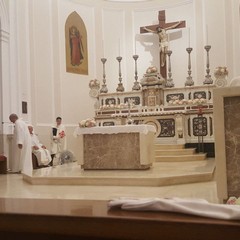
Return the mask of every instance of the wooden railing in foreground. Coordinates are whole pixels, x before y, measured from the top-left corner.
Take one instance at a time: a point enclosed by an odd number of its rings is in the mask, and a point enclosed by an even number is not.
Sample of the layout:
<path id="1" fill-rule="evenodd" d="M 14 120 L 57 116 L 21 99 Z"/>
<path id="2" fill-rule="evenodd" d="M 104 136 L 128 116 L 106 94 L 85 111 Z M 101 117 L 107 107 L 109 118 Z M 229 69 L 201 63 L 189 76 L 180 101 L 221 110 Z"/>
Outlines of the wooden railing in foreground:
<path id="1" fill-rule="evenodd" d="M 215 240 L 237 239 L 240 235 L 240 221 L 227 221 L 205 218 L 173 213 L 151 212 L 135 212 L 123 211 L 119 209 L 107 210 L 107 201 L 68 200 L 54 199 L 16 199 L 2 198 L 0 201 L 0 233 L 1 239 L 10 240 L 8 239 L 43 240 L 49 239 L 72 240 L 78 239 L 91 240 L 111 239 L 132 240 L 149 240 L 153 239 L 164 240 Z"/>

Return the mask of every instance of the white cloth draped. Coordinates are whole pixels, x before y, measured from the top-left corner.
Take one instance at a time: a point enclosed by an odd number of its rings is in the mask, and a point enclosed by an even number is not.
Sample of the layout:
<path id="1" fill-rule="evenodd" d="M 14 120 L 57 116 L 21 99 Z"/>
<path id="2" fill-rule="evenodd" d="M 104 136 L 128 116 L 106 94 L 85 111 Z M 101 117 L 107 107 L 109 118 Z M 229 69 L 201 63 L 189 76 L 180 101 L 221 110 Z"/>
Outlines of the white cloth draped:
<path id="1" fill-rule="evenodd" d="M 13 139 L 13 161 L 11 161 L 11 165 L 9 166 L 12 172 L 17 172 L 21 171 L 23 173 L 31 173 L 33 168 L 32 166 L 32 162 L 31 137 L 28 128 L 27 124 L 22 120 L 21 119 L 17 119 L 15 123 Z M 18 149 L 18 144 L 22 144 L 22 149 Z"/>
<path id="2" fill-rule="evenodd" d="M 34 134 L 31 134 L 32 146 L 33 147 L 35 146 L 39 148 L 40 149 L 35 150 L 34 148 L 32 151 L 37 158 L 39 166 L 40 165 L 48 165 L 51 161 L 51 157 L 49 151 L 46 149 L 42 147 L 44 146 L 40 143 L 39 139 L 36 134 L 32 133 Z"/>
<path id="3" fill-rule="evenodd" d="M 199 216 L 219 219 L 232 220 L 240 220 L 240 205 L 234 205 L 214 204 L 207 201 L 203 199 L 195 199 L 173 198 L 143 198 L 139 199 L 123 198 L 112 200 L 108 203 L 109 208 L 115 207 L 119 207 L 124 210 L 137 211 L 153 211 L 174 212 L 188 214 Z"/>
<path id="4" fill-rule="evenodd" d="M 127 133 L 131 133 L 136 132 L 146 134 L 149 132 L 154 132 L 155 134 L 156 130 L 155 127 L 151 125 L 119 125 L 115 126 L 111 126 L 99 127 L 83 128 L 77 127 L 75 130 L 73 135 L 76 136 L 83 134 L 110 134 Z"/>

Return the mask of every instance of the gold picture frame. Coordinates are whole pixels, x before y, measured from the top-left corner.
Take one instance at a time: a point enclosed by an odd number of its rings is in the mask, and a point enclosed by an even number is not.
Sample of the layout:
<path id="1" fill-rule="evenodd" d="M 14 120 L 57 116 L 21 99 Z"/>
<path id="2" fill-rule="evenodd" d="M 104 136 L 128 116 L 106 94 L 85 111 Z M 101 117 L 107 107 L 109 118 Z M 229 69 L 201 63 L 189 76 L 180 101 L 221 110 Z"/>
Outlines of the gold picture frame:
<path id="1" fill-rule="evenodd" d="M 66 55 L 66 71 L 72 73 L 87 75 L 88 75 L 88 58 L 87 37 L 87 33 L 85 25 L 82 19 L 78 14 L 78 13 L 74 11 L 68 17 L 65 24 L 65 33 Z"/>

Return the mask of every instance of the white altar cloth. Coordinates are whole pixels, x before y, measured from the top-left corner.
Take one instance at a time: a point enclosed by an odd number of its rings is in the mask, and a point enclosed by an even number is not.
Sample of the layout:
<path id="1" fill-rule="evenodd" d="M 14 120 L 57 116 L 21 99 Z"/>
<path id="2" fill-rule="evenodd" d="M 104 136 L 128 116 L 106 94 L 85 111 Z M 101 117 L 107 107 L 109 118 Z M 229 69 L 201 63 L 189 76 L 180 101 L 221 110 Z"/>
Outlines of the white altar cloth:
<path id="1" fill-rule="evenodd" d="M 111 126 L 99 127 L 83 128 L 77 127 L 74 132 L 74 136 L 77 136 L 83 134 L 108 134 L 127 133 L 133 133 L 135 132 L 140 133 L 147 134 L 150 132 L 156 132 L 156 130 L 154 126 L 150 125 L 142 124 L 144 125 L 123 125 Z"/>

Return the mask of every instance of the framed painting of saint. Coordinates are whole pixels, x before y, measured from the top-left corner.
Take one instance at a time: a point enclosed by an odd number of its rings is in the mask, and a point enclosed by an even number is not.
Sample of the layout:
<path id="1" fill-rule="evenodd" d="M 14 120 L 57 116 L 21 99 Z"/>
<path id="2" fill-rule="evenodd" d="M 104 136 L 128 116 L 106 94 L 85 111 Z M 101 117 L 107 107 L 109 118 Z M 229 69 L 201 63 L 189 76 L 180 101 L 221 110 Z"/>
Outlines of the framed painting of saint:
<path id="1" fill-rule="evenodd" d="M 66 56 L 66 71 L 72 73 L 87 75 L 88 75 L 88 59 L 87 38 L 87 33 L 85 25 L 81 17 L 74 11 L 68 17 L 65 24 L 65 34 Z"/>

